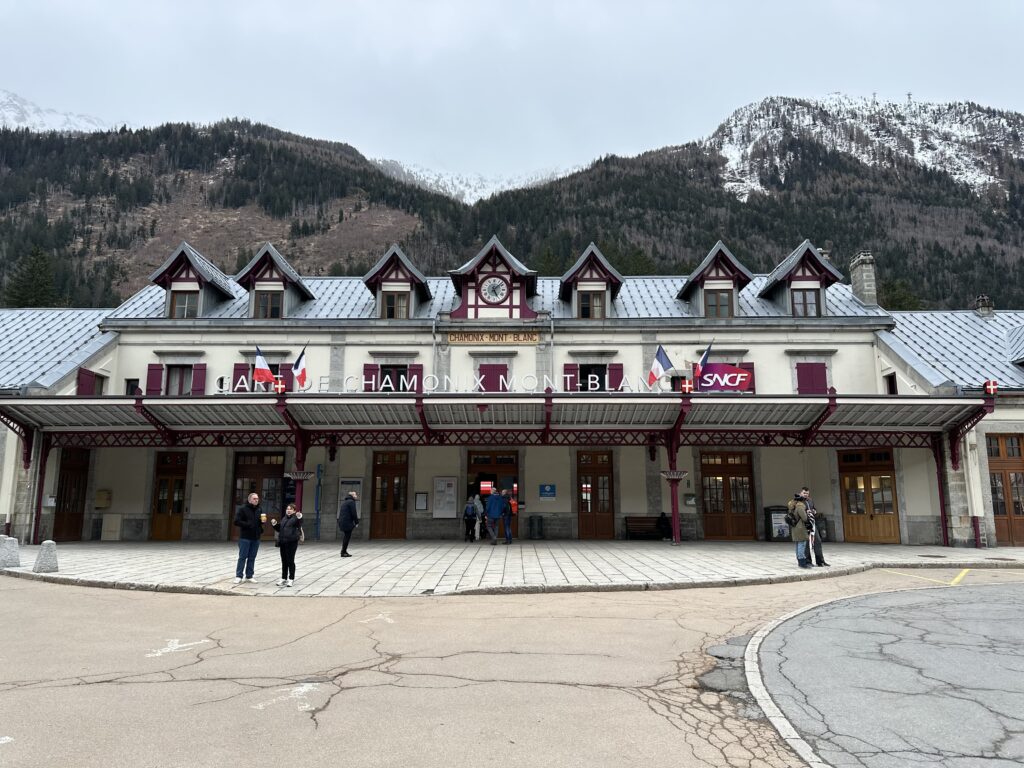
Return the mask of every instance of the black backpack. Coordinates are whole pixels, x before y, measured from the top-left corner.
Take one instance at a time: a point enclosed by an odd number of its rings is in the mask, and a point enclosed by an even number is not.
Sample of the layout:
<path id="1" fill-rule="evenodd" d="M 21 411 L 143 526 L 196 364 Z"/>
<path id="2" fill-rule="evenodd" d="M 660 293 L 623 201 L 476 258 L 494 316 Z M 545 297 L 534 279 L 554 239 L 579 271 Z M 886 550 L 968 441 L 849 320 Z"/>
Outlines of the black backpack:
<path id="1" fill-rule="evenodd" d="M 791 528 L 796 526 L 800 519 L 795 510 L 796 501 L 792 498 L 788 503 L 788 510 L 784 518 L 787 525 L 791 527 Z"/>

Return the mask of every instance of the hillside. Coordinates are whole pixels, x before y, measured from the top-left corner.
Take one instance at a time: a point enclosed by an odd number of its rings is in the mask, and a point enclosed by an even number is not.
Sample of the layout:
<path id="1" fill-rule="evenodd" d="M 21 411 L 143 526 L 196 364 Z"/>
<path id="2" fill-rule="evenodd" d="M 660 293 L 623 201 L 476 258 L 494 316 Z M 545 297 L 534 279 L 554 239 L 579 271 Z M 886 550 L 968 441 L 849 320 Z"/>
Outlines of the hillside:
<path id="1" fill-rule="evenodd" d="M 687 273 L 720 237 L 753 270 L 769 269 L 804 238 L 833 243 L 833 256 L 843 270 L 857 251 L 870 248 L 877 256 L 884 300 L 894 307 L 965 307 L 978 292 L 990 294 L 998 307 L 1024 306 L 1024 187 L 1023 116 L 972 105 L 897 104 L 832 97 L 820 101 L 774 98 L 738 110 L 709 138 L 628 158 L 604 157 L 585 169 L 540 186 L 503 192 L 470 206 L 390 176 L 349 145 L 308 139 L 236 119 L 207 127 L 176 125 L 75 135 L 0 129 L 0 280 L 8 280 L 34 246 L 53 256 L 58 301 L 72 305 L 108 305 L 137 289 L 177 242 L 185 238 L 230 273 L 263 241 L 272 240 L 302 273 L 360 274 L 392 242 L 399 242 L 425 271 L 436 272 L 459 265 L 495 232 L 515 254 L 543 274 L 560 274 L 592 239 L 624 273 Z"/>

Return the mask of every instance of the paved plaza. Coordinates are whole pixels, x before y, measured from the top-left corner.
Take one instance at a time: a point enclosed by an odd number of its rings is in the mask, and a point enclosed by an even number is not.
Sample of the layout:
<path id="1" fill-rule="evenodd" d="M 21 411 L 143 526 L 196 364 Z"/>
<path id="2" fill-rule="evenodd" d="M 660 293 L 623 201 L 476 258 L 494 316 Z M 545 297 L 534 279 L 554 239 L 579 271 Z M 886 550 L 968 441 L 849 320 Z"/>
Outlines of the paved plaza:
<path id="1" fill-rule="evenodd" d="M 972 549 L 922 546 L 869 545 L 825 543 L 825 554 L 832 568 L 798 569 L 791 543 L 743 542 L 686 542 L 678 546 L 656 541 L 519 541 L 509 546 L 445 541 L 360 542 L 352 546 L 353 558 L 340 559 L 337 542 L 304 543 L 298 551 L 296 580 L 292 588 L 275 586 L 280 574 L 280 558 L 272 543 L 264 542 L 257 557 L 255 583 L 233 584 L 238 547 L 233 543 L 77 542 L 58 545 L 59 573 L 32 574 L 38 546 L 20 547 L 21 567 L 6 570 L 8 574 L 94 586 L 236 595 L 366 597 L 496 593 L 666 589 L 767 583 L 829 577 L 876 568 L 940 567 L 971 568 L 1024 567 L 1024 548 Z"/>

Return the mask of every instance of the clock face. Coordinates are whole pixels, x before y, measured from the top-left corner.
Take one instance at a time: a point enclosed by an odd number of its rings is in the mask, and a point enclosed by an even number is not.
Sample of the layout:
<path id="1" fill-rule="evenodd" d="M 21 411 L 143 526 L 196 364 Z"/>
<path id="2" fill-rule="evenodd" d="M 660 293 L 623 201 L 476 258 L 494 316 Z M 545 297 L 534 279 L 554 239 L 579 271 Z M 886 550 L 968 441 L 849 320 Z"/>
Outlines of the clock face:
<path id="1" fill-rule="evenodd" d="M 494 304 L 498 303 L 504 300 L 508 294 L 509 287 L 505 280 L 495 275 L 484 280 L 480 285 L 479 291 L 481 296 L 486 302 Z"/>

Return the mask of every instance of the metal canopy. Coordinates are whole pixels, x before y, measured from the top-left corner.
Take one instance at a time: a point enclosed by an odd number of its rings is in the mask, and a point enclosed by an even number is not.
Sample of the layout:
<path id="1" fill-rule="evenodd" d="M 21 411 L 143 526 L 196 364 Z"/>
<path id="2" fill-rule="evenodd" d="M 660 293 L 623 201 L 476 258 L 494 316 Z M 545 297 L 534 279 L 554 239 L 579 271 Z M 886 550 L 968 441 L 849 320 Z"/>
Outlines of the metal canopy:
<path id="1" fill-rule="evenodd" d="M 39 429 L 66 445 L 228 445 L 251 439 L 277 445 L 301 438 L 307 445 L 457 445 L 464 444 L 539 445 L 667 445 L 667 435 L 676 429 L 683 445 L 840 445 L 851 436 L 873 435 L 872 443 L 923 447 L 932 435 L 958 430 L 981 417 L 992 401 L 981 398 L 944 398 L 892 396 L 748 396 L 705 394 L 681 396 L 677 393 L 530 393 L 412 394 L 348 393 L 324 395 L 312 394 L 181 397 L 0 397 L 0 420 L 17 431 Z"/>

